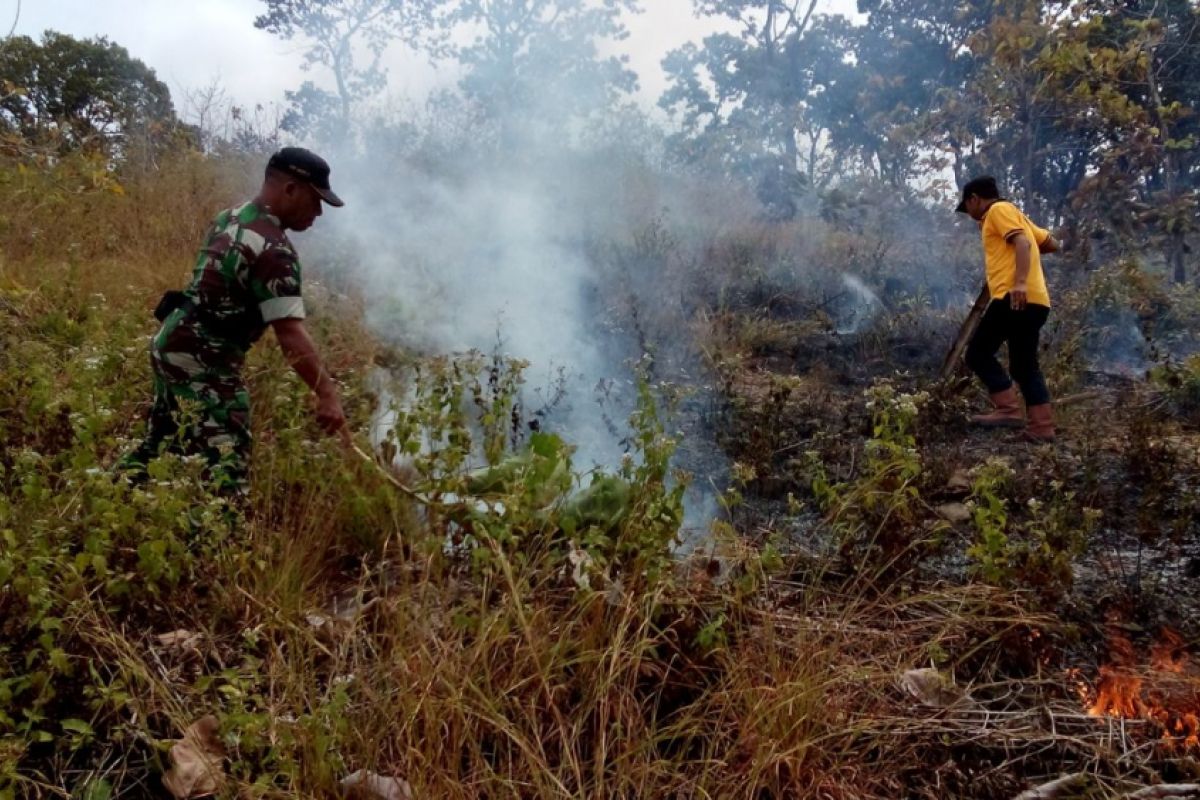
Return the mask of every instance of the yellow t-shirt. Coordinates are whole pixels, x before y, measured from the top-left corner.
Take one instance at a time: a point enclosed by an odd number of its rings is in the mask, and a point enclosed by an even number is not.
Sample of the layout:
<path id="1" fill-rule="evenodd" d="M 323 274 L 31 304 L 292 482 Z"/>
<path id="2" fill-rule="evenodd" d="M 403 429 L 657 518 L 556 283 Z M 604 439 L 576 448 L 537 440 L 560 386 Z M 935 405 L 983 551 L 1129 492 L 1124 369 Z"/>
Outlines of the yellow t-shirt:
<path id="1" fill-rule="evenodd" d="M 1018 233 L 1024 232 L 1031 244 L 1029 273 L 1027 279 L 1028 303 L 1050 307 L 1050 300 L 1040 259 L 1039 247 L 1050 235 L 1049 231 L 1035 225 L 1014 205 L 1007 201 L 998 201 L 989 207 L 981 223 L 982 240 L 985 257 L 986 274 L 990 295 L 993 300 L 1004 298 L 1015 283 L 1016 269 L 1016 252 L 1011 240 Z"/>

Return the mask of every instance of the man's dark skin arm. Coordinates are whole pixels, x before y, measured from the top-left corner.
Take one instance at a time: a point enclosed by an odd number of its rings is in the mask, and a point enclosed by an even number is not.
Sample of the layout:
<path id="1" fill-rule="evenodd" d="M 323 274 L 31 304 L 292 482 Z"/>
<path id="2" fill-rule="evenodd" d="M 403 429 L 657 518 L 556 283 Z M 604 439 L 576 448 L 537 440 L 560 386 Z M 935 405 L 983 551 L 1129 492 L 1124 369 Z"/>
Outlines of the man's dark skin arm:
<path id="1" fill-rule="evenodd" d="M 312 340 L 300 319 L 288 318 L 276 320 L 271 323 L 283 354 L 295 371 L 313 391 L 318 400 L 316 415 L 319 426 L 330 435 L 336 434 L 345 441 L 349 441 L 349 433 L 336 386 L 329 373 L 325 370 Z"/>

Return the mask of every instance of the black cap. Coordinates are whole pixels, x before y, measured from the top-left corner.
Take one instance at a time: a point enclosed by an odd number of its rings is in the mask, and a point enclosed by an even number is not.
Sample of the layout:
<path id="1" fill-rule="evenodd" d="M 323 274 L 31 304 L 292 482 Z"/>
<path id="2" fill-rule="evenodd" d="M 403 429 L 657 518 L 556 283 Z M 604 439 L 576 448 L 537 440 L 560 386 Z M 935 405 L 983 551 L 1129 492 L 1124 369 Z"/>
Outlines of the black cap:
<path id="1" fill-rule="evenodd" d="M 972 196 L 978 196 L 985 199 L 998 199 L 1000 195 L 995 177 L 990 176 L 981 176 L 968 181 L 962 189 L 962 198 L 955 211 L 959 213 L 966 213 L 966 200 Z"/>
<path id="2" fill-rule="evenodd" d="M 325 202 L 332 206 L 341 207 L 345 202 L 331 189 L 329 181 L 330 167 L 324 159 L 307 149 L 299 147 L 284 147 L 272 155 L 268 163 L 268 169 L 275 169 L 293 176 L 310 184 Z"/>

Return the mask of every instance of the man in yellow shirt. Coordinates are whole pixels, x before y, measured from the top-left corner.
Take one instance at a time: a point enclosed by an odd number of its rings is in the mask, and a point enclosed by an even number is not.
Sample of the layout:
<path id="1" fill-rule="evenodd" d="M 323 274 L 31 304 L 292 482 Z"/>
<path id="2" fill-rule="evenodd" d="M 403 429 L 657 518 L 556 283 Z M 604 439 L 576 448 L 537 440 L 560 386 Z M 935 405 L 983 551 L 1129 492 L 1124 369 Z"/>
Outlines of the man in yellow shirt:
<path id="1" fill-rule="evenodd" d="M 1041 263 L 1041 255 L 1056 252 L 1060 247 L 1051 234 L 1030 221 L 1015 205 L 1001 198 L 995 179 L 986 175 L 966 183 L 957 212 L 966 213 L 980 223 L 990 303 L 966 351 L 965 361 L 988 388 L 995 411 L 971 418 L 973 422 L 985 427 L 1025 428 L 1025 438 L 1035 441 L 1054 441 L 1055 432 L 1050 395 L 1038 362 L 1039 334 L 1048 317 L 1051 303 Z M 1008 342 L 1011 379 L 995 356 L 1001 345 Z M 1027 405 L 1028 425 L 1012 383 L 1015 378 Z"/>

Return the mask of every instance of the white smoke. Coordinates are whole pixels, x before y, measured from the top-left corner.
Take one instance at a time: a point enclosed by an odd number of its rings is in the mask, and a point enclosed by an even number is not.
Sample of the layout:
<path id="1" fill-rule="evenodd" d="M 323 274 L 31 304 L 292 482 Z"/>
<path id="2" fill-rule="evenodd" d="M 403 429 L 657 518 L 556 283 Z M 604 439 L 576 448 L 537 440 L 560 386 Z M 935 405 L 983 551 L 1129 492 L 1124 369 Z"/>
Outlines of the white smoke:
<path id="1" fill-rule="evenodd" d="M 586 249 L 598 231 L 608 234 L 616 187 L 597 185 L 597 176 L 584 175 L 568 157 L 543 159 L 535 165 L 518 155 L 511 164 L 448 164 L 445 169 L 416 170 L 406 159 L 392 159 L 373 166 L 357 156 L 352 170 L 336 164 L 333 183 L 346 200 L 346 208 L 330 212 L 319 227 L 325 228 L 324 248 L 337 250 L 366 292 L 368 323 L 386 339 L 424 353 L 495 352 L 527 362 L 526 416 L 553 402 L 542 427 L 560 434 L 576 448 L 575 465 L 582 470 L 620 465 L 623 446 L 613 426 L 624 429 L 629 407 L 621 400 L 632 376 L 627 363 L 598 334 L 595 272 Z"/>
<path id="2" fill-rule="evenodd" d="M 882 303 L 877 294 L 858 278 L 848 273 L 841 273 L 841 280 L 850 293 L 850 302 L 843 304 L 838 316 L 837 333 L 844 335 L 856 333 L 866 323 L 870 322 L 882 307 Z"/>

